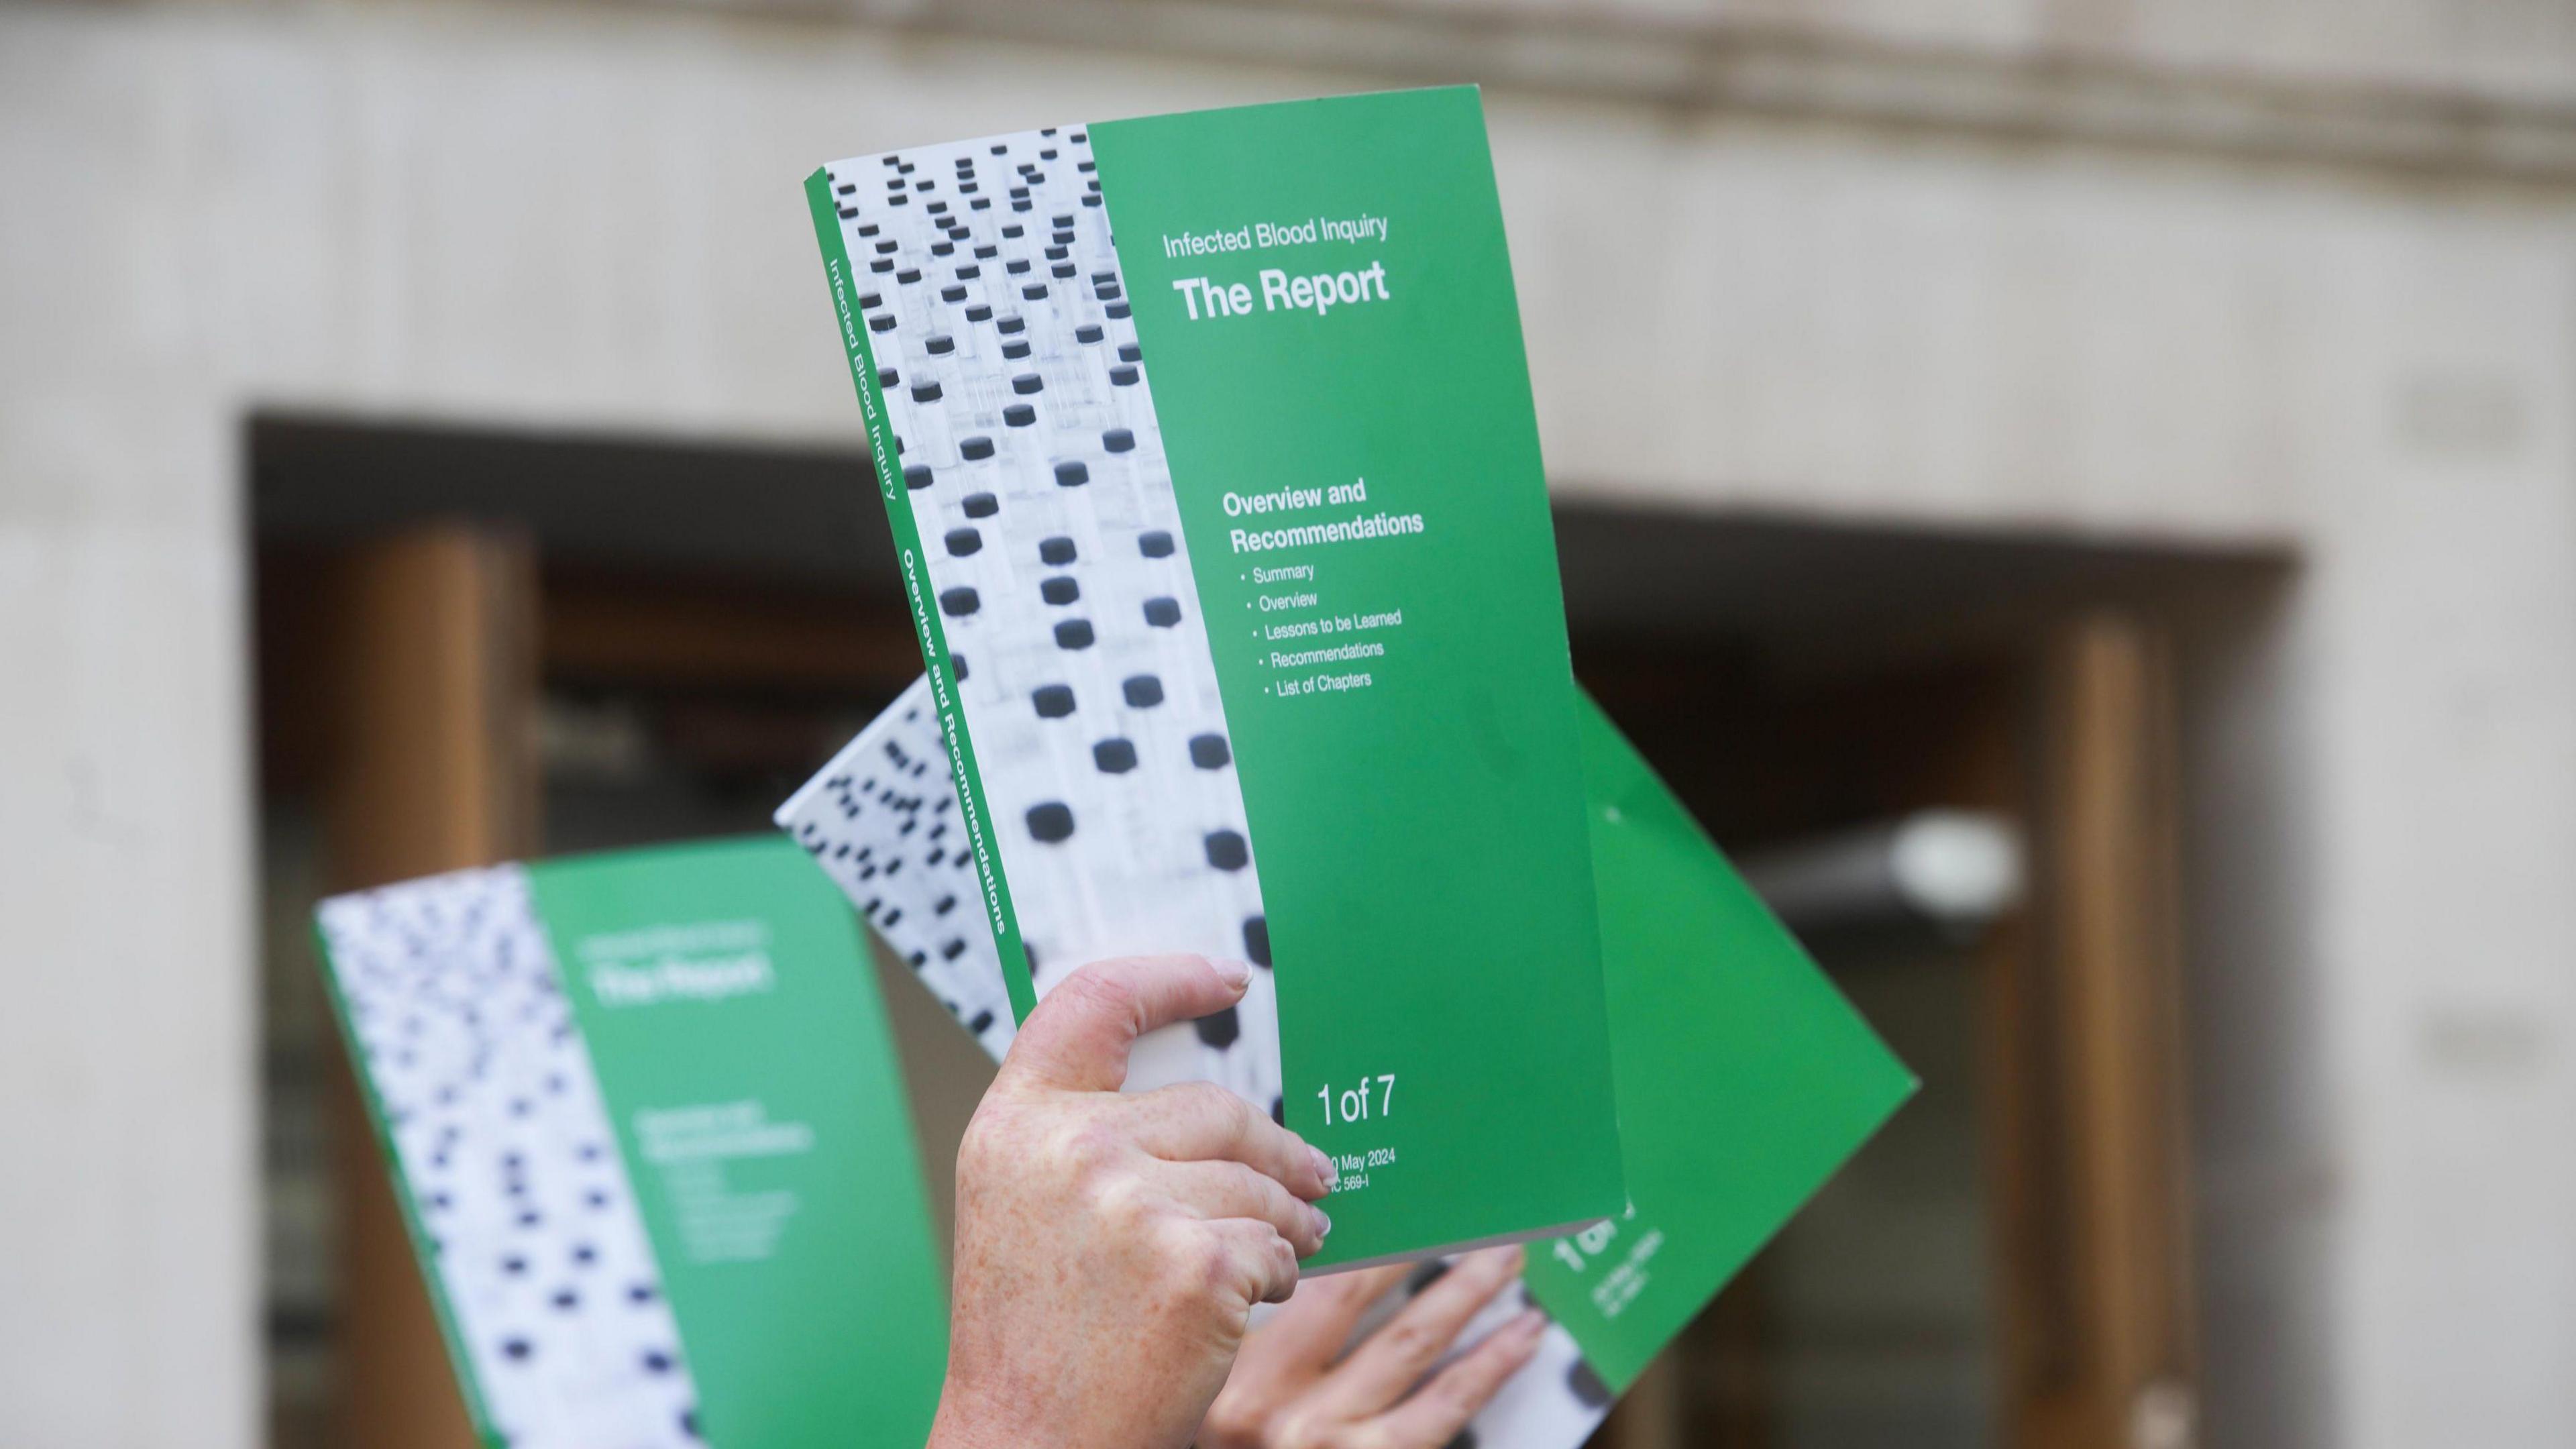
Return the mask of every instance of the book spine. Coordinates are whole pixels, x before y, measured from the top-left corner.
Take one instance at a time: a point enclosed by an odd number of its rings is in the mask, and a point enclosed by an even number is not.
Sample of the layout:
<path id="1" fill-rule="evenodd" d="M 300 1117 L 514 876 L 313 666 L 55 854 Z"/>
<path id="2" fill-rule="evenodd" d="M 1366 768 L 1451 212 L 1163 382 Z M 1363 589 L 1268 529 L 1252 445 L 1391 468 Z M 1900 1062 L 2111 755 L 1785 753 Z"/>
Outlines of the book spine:
<path id="1" fill-rule="evenodd" d="M 1024 1020 L 1036 1004 L 1032 979 L 994 839 L 981 780 L 957 690 L 953 664 L 936 604 L 873 354 L 856 305 L 855 282 L 829 168 L 819 168 L 807 179 L 806 190 L 831 292 L 835 318 L 864 415 L 870 449 L 898 555 L 904 587 L 931 684 L 933 703 L 956 778 L 963 819 L 985 908 L 991 922 L 1015 1018 Z"/>
<path id="2" fill-rule="evenodd" d="M 355 1078 L 372 1135 L 387 1172 L 394 1197 L 438 1327 L 478 1442 L 488 1449 L 499 1449 L 508 1442 L 490 1413 L 472 1357 L 459 1330 L 456 1311 L 447 1290 L 428 1231 L 421 1220 L 412 1182 L 404 1171 L 388 1115 L 336 966 L 330 938 L 317 919 L 309 928 L 334 1019 Z"/>

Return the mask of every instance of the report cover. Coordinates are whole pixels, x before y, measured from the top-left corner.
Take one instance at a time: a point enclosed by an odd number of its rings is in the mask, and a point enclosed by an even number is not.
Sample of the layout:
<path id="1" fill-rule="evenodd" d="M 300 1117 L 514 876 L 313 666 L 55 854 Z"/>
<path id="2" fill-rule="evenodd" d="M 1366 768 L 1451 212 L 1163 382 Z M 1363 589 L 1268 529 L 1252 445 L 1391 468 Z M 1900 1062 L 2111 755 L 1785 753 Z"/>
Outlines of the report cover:
<path id="1" fill-rule="evenodd" d="M 329 899 L 316 912 L 324 969 L 474 1424 L 490 1449 L 835 1449 L 855 1443 L 918 1443 L 926 1435 L 945 1364 L 945 1297 L 917 1154 L 880 1000 L 848 907 L 786 841 L 758 839 L 469 870 Z"/>
<path id="2" fill-rule="evenodd" d="M 1262 969 L 1285 1082 L 1268 1097 L 1290 1127 L 1354 1156 L 1322 1267 L 1595 1222 L 1622 1209 L 1572 680 L 1525 358 L 1479 97 L 1462 87 L 1049 128 L 833 163 L 806 188 L 931 681 L 929 699 L 962 783 L 956 815 L 1016 1015 L 1085 961 L 1184 949 L 1247 958 Z M 1177 1030 L 1139 1057 L 1138 1086 L 1193 1074 L 1202 1053 Z"/>
<path id="3" fill-rule="evenodd" d="M 1620 1392 L 1916 1089 L 1917 1082 L 1740 876 L 1605 713 L 1585 700 L 1584 759 L 1630 1206 L 1621 1216 L 1533 1252 L 1524 1276 L 1533 1296 L 1580 1342 L 1587 1362 L 1607 1386 Z"/>
<path id="4" fill-rule="evenodd" d="M 1532 1248 L 1521 1295 L 1508 1294 L 1468 1328 L 1467 1345 L 1534 1300 L 1556 1319 L 1535 1358 L 1473 1422 L 1480 1449 L 1573 1449 L 1651 1361 L 1914 1089 L 1913 1079 L 1749 888 L 1604 713 L 1585 699 L 1580 712 L 1587 805 L 1629 1202 L 1616 1218 Z M 825 870 L 922 981 L 997 1059 L 1010 1043 L 998 958 L 983 918 L 953 905 L 955 796 L 926 680 L 914 684 L 778 811 L 778 822 Z M 1252 1091 L 1278 1078 L 1263 1038 L 1220 1029 L 1199 1041 L 1207 1074 Z"/>

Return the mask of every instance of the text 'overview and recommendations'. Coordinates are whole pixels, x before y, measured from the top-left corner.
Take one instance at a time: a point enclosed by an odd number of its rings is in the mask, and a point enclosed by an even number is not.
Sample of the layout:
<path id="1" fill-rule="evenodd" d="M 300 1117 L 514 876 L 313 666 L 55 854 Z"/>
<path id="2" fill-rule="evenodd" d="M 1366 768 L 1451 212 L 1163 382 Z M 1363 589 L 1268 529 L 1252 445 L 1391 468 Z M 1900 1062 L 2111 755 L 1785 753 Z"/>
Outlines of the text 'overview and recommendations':
<path id="1" fill-rule="evenodd" d="M 1263 590 L 1245 603 L 1255 617 L 1251 631 L 1261 664 L 1276 675 L 1263 691 L 1277 698 L 1298 698 L 1372 687 L 1389 647 L 1386 636 L 1404 625 L 1404 610 L 1395 600 L 1350 601 L 1329 595 L 1329 555 L 1312 562 L 1276 561 L 1253 565 L 1238 577 Z M 1360 541 L 1402 539 L 1425 532 L 1421 513 L 1358 512 L 1320 521 L 1260 526 L 1258 519 L 1325 508 L 1366 507 L 1370 495 L 1365 478 L 1316 488 L 1291 487 L 1252 495 L 1225 492 L 1221 503 L 1229 519 L 1254 519 L 1255 525 L 1228 529 L 1235 554 L 1295 551 Z"/>

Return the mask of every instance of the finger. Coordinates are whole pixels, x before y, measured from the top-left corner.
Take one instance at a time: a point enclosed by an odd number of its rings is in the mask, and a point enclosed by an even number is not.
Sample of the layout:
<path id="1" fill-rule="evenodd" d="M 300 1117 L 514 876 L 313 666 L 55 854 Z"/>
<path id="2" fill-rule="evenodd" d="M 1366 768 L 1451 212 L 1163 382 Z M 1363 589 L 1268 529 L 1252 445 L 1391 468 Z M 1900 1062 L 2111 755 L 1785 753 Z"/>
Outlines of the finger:
<path id="1" fill-rule="evenodd" d="M 1320 1210 L 1298 1199 L 1272 1178 L 1236 1162 L 1204 1161 L 1160 1164 L 1156 1175 L 1164 1190 L 1201 1220 L 1250 1219 L 1265 1222 L 1290 1243 L 1301 1260 L 1318 1250 L 1329 1227 L 1329 1218 Z"/>
<path id="2" fill-rule="evenodd" d="M 1224 1254 L 1230 1277 L 1249 1302 L 1285 1302 L 1298 1285 L 1298 1262 L 1291 1244 L 1264 1221 L 1242 1218 L 1227 1218 L 1203 1224 L 1199 1229 L 1215 1235 Z"/>
<path id="3" fill-rule="evenodd" d="M 1139 1095 L 1122 1107 L 1134 1124 L 1135 1139 L 1147 1152 L 1170 1161 L 1223 1160 L 1241 1163 L 1273 1178 L 1298 1195 L 1311 1200 L 1328 1194 L 1336 1174 L 1328 1158 L 1244 1099 L 1212 1083 L 1180 1083 Z"/>
<path id="4" fill-rule="evenodd" d="M 1047 994 L 1022 1025 L 1000 1071 L 1001 1081 L 1070 1090 L 1114 1091 L 1124 1082 L 1129 1050 L 1137 1037 L 1159 1026 L 1211 1014 L 1239 1001 L 1249 980 L 1250 967 L 1239 962 L 1218 962 L 1195 954 L 1116 959 L 1084 966 Z"/>
<path id="5" fill-rule="evenodd" d="M 1379 1419 L 1377 1442 L 1399 1449 L 1429 1449 L 1448 1444 L 1534 1356 L 1543 1339 L 1549 1320 L 1536 1308 L 1528 1309 L 1488 1336 Z"/>
<path id="6" fill-rule="evenodd" d="M 1515 1279 L 1523 1261 L 1523 1251 L 1516 1245 L 1470 1253 L 1418 1293 L 1379 1330 L 1362 1343 L 1328 1377 L 1318 1393 L 1343 1418 L 1356 1419 L 1377 1413 L 1407 1394 L 1451 1347 L 1464 1325 Z"/>
<path id="7" fill-rule="evenodd" d="M 1341 1355 L 1356 1324 L 1376 1302 L 1402 1282 L 1415 1265 L 1398 1264 L 1302 1280 L 1296 1293 L 1260 1332 L 1268 1353 L 1280 1360 L 1318 1373 Z"/>

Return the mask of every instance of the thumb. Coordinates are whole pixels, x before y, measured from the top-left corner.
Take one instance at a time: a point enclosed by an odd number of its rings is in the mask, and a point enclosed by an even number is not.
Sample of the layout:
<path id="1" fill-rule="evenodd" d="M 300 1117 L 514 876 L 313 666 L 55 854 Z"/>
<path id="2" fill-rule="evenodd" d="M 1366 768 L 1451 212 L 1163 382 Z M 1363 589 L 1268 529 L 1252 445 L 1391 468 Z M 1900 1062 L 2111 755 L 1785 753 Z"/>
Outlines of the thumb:
<path id="1" fill-rule="evenodd" d="M 1171 1023 L 1212 1014 L 1238 1002 L 1249 982 L 1250 967 L 1237 961 L 1215 961 L 1197 954 L 1121 958 L 1085 966 L 1050 991 L 1021 1026 L 1001 1068 L 1000 1081 L 1065 1090 L 1116 1091 L 1125 1081 L 1130 1046 L 1142 1034 Z"/>

